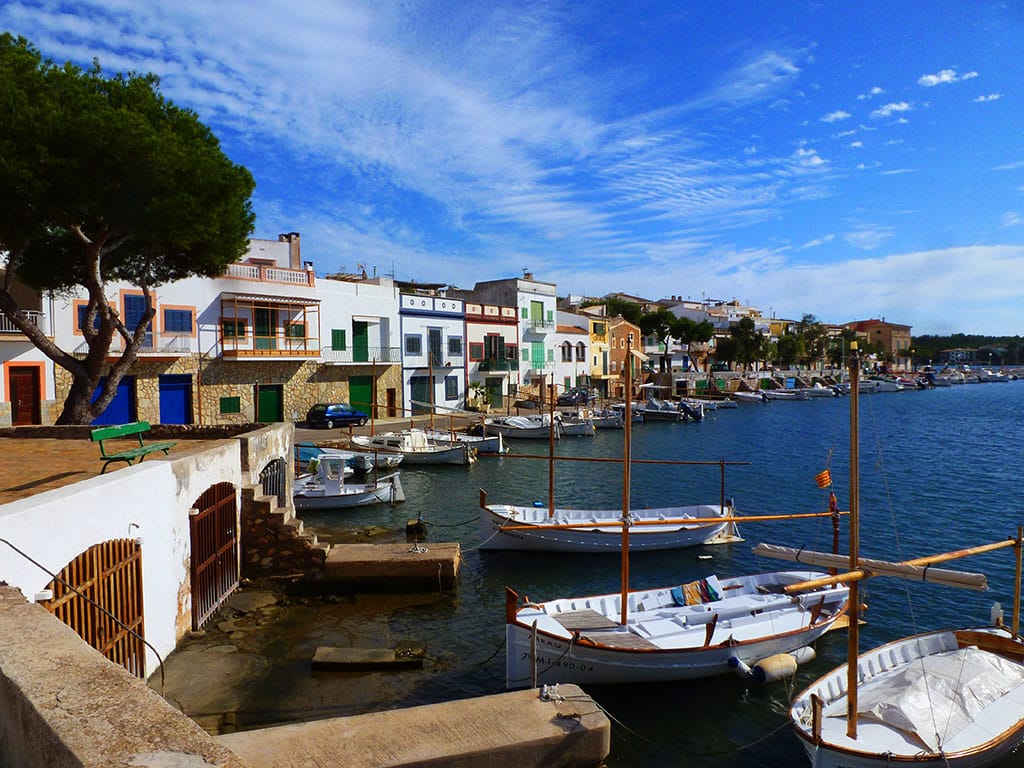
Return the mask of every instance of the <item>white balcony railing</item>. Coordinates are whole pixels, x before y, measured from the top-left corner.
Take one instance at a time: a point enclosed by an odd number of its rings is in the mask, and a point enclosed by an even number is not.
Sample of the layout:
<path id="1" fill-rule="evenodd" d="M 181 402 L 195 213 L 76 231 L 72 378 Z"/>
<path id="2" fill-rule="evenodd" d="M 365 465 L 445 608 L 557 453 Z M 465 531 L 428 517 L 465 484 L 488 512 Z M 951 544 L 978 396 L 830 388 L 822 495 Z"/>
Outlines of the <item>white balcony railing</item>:
<path id="1" fill-rule="evenodd" d="M 25 310 L 25 314 L 34 325 L 45 331 L 44 321 L 46 316 L 42 312 L 33 310 Z M 0 313 L 0 333 L 9 333 L 18 334 L 22 332 L 4 315 Z"/>
<path id="2" fill-rule="evenodd" d="M 255 265 L 233 264 L 228 266 L 224 276 L 256 281 L 281 283 L 307 286 L 313 284 L 313 273 L 308 270 L 297 270 Z"/>

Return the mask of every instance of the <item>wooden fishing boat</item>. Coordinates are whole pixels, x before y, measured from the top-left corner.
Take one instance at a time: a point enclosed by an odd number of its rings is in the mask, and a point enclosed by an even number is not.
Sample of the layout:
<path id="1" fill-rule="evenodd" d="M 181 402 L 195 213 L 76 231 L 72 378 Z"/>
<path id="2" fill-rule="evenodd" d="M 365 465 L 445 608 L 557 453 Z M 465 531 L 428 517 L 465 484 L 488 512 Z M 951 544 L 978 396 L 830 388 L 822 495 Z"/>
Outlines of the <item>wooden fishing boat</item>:
<path id="1" fill-rule="evenodd" d="M 588 553 L 620 552 L 622 544 L 622 511 L 614 509 L 573 509 L 555 508 L 552 513 L 546 505 L 534 506 L 502 504 L 487 504 L 484 493 L 479 521 L 480 549 L 495 550 L 526 550 Z M 710 504 L 631 510 L 628 517 L 631 530 L 630 548 L 633 552 L 691 547 L 727 538 L 736 539 L 735 516 L 731 503 L 726 505 Z"/>
<path id="2" fill-rule="evenodd" d="M 383 503 L 394 503 L 406 500 L 398 472 L 376 477 L 365 483 L 355 483 L 345 480 L 345 459 L 341 456 L 323 454 L 313 460 L 312 472 L 300 475 L 294 480 L 293 503 L 297 511 L 335 509 Z"/>
<path id="3" fill-rule="evenodd" d="M 489 417 L 485 419 L 485 429 L 488 435 L 499 435 L 506 439 L 549 439 L 552 433 L 551 418 L 549 414 L 533 416 L 503 416 Z M 554 439 L 559 439 L 562 433 L 561 428 L 556 419 L 554 426 Z"/>
<path id="4" fill-rule="evenodd" d="M 548 683 L 633 683 L 689 679 L 731 673 L 737 666 L 751 666 L 781 654 L 797 654 L 826 632 L 846 610 L 848 589 L 840 584 L 805 593 L 794 599 L 782 592 L 784 587 L 822 574 L 810 571 L 788 571 L 720 579 L 710 576 L 697 582 L 649 590 L 620 593 L 520 604 L 516 592 L 506 590 L 506 683 L 511 688 Z"/>
<path id="5" fill-rule="evenodd" d="M 1024 729 L 1024 642 L 1018 633 L 1023 529 L 1018 529 L 1016 538 L 898 563 L 864 559 L 859 552 L 858 395 L 859 362 L 855 347 L 851 365 L 850 488 L 850 554 L 842 556 L 783 548 L 774 556 L 763 545 L 754 550 L 760 554 L 833 568 L 848 568 L 848 572 L 785 589 L 797 595 L 805 586 L 814 589 L 842 582 L 850 584 L 850 624 L 847 663 L 818 679 L 794 698 L 788 715 L 815 768 L 873 768 L 877 766 L 927 766 L 935 768 L 979 768 L 1000 760 L 1021 745 Z M 934 631 L 901 639 L 859 654 L 859 579 L 888 575 L 981 590 L 987 585 L 984 575 L 934 569 L 934 564 L 1008 547 L 1016 550 L 1017 574 L 1011 627 L 1003 626 L 1001 611 L 993 611 L 994 626 Z"/>
<path id="6" fill-rule="evenodd" d="M 476 460 L 476 454 L 468 443 L 456 442 L 436 442 L 429 440 L 426 433 L 418 428 L 399 431 L 381 433 L 369 436 L 353 435 L 351 439 L 353 446 L 380 454 L 397 454 L 403 456 L 403 464 L 470 464 Z"/>

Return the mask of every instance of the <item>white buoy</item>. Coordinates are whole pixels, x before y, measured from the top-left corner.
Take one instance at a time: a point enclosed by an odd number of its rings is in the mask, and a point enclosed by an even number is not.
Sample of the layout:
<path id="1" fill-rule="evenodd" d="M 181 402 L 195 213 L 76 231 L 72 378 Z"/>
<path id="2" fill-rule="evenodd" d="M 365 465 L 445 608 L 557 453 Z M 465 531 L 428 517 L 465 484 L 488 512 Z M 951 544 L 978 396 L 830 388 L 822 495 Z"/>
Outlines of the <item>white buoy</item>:
<path id="1" fill-rule="evenodd" d="M 744 661 L 734 655 L 728 659 L 728 665 L 740 678 L 750 678 L 753 673 L 750 667 Z"/>

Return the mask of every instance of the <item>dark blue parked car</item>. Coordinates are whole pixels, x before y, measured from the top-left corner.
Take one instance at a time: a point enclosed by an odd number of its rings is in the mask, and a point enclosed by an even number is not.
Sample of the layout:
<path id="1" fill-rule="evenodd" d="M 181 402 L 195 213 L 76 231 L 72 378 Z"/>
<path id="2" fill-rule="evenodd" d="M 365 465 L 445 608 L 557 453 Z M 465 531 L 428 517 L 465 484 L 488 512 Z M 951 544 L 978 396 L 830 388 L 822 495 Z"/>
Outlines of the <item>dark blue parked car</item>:
<path id="1" fill-rule="evenodd" d="M 355 409 L 348 403 L 341 403 L 325 404 L 321 403 L 311 407 L 306 416 L 306 424 L 310 427 L 323 427 L 331 429 L 337 426 L 344 426 L 353 425 L 362 426 L 368 421 L 368 415 Z"/>

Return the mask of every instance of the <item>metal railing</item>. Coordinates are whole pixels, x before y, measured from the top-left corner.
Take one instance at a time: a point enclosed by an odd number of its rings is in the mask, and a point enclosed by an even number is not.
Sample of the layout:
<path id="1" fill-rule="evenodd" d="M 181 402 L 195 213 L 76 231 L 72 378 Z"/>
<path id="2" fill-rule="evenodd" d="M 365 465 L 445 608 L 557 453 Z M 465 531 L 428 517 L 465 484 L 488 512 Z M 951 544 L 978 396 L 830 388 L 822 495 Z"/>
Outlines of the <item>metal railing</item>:
<path id="1" fill-rule="evenodd" d="M 325 363 L 342 364 L 375 363 L 401 363 L 401 349 L 397 347 L 368 347 L 364 349 L 356 349 L 350 348 L 341 350 L 337 350 L 330 347 L 323 347 L 321 351 L 321 358 Z"/>
<path id="2" fill-rule="evenodd" d="M 192 337 L 188 336 L 178 335 L 168 338 L 158 338 L 150 334 L 143 340 L 138 349 L 139 355 L 186 355 L 198 350 L 193 349 Z M 119 336 L 115 336 L 112 340 L 107 355 L 121 355 L 125 348 L 125 341 Z M 86 356 L 89 351 L 88 343 L 83 341 L 73 350 L 73 355 L 81 358 Z"/>
<path id="3" fill-rule="evenodd" d="M 478 370 L 482 372 L 496 372 L 519 371 L 519 360 L 509 358 L 502 360 L 482 360 L 478 362 Z"/>
<path id="4" fill-rule="evenodd" d="M 45 314 L 39 311 L 31 310 L 25 310 L 24 313 L 33 324 L 41 329 L 46 330 L 43 324 L 45 318 Z M 0 313 L 0 333 L 13 333 L 17 334 L 22 332 L 4 315 Z"/>

